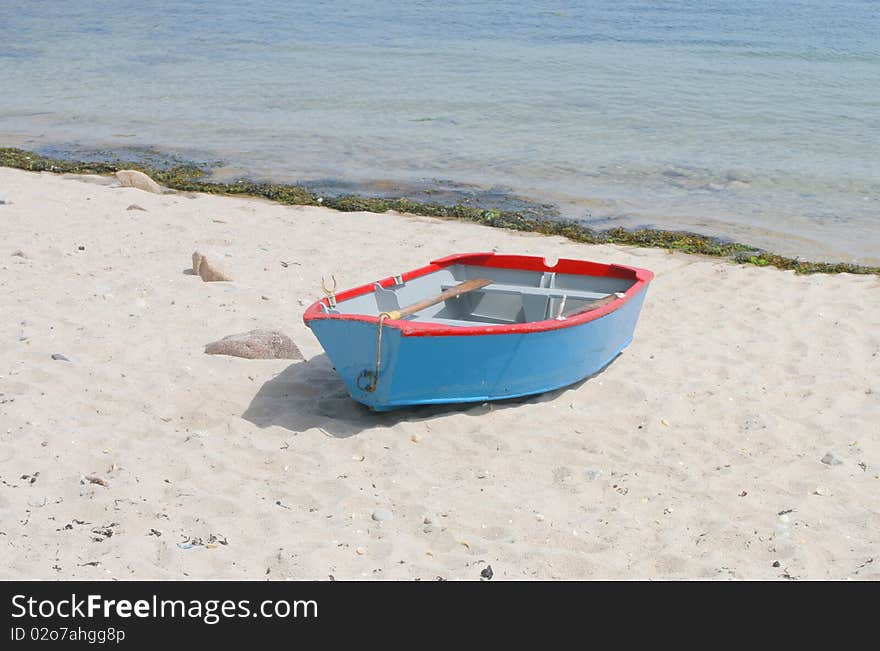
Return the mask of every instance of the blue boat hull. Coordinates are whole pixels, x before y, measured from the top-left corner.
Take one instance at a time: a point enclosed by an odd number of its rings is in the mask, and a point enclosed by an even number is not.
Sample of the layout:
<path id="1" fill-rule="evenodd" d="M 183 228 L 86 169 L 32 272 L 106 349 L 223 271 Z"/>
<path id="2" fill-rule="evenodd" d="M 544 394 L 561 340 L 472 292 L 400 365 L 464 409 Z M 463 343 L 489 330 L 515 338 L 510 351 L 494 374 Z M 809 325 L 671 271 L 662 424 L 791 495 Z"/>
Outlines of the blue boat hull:
<path id="1" fill-rule="evenodd" d="M 378 411 L 422 404 L 480 402 L 537 394 L 573 384 L 599 371 L 614 359 L 631 341 L 646 293 L 646 287 L 619 308 L 599 318 L 580 324 L 543 331 L 503 334 L 428 336 L 403 336 L 400 330 L 388 326 L 383 329 L 379 379 L 373 391 L 365 390 L 364 374 L 375 367 L 377 324 L 363 321 L 334 319 L 314 320 L 309 324 L 342 378 L 352 398 Z"/>

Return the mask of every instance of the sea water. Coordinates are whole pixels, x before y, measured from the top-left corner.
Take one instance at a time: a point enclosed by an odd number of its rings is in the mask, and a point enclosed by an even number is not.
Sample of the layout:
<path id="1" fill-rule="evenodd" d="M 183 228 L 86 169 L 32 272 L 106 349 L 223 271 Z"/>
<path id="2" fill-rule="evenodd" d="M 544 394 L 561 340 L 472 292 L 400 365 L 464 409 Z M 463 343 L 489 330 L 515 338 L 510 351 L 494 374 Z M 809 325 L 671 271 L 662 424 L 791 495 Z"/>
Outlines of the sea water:
<path id="1" fill-rule="evenodd" d="M 494 203 L 524 199 L 599 228 L 649 226 L 718 235 L 804 258 L 880 263 L 880 4 L 875 0 L 511 0 L 313 0 L 109 1 L 0 0 L 0 144 L 47 152 L 132 151 L 145 148 L 221 163 L 216 175 L 308 183 L 325 191 L 482 197 Z"/>

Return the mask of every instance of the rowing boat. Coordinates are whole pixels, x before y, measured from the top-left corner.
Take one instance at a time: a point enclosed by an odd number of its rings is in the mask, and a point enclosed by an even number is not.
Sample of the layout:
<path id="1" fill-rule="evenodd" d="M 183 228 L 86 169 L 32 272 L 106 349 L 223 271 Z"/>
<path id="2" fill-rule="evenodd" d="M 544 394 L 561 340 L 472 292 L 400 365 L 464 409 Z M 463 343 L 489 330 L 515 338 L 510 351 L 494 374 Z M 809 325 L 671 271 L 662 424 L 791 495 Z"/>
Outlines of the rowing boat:
<path id="1" fill-rule="evenodd" d="M 419 404 L 454 403 L 496 400 L 541 393 L 576 383 L 606 367 L 631 341 L 652 273 L 640 268 L 568 259 L 552 262 L 535 256 L 471 253 L 453 255 L 433 261 L 426 266 L 327 296 L 306 308 L 303 318 L 321 344 L 354 399 L 378 411 Z"/>

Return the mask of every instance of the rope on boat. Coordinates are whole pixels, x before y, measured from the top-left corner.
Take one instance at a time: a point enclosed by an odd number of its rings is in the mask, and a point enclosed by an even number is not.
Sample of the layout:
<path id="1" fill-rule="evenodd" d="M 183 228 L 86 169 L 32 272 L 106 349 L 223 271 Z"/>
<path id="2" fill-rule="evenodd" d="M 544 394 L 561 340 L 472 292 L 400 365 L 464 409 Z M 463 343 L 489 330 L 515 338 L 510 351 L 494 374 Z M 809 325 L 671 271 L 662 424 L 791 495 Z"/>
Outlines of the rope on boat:
<path id="1" fill-rule="evenodd" d="M 378 383 L 380 369 L 382 336 L 384 323 L 386 319 L 398 320 L 436 304 L 459 296 L 465 293 L 479 289 L 491 284 L 492 280 L 484 278 L 477 278 L 465 281 L 434 296 L 415 303 L 401 309 L 380 313 L 378 323 L 375 370 L 371 372 L 367 370 L 363 371 L 358 378 L 357 383 L 358 387 L 364 391 L 369 392 L 374 392 Z M 367 380 L 371 383 L 362 387 L 362 380 Z"/>
<path id="2" fill-rule="evenodd" d="M 386 312 L 382 312 L 379 317 L 377 332 L 376 354 L 375 367 L 374 371 L 364 371 L 358 379 L 358 387 L 367 392 L 374 392 L 378 383 L 381 361 L 381 350 L 384 321 L 392 315 Z M 369 379 L 371 383 L 366 386 L 361 386 L 361 379 Z"/>

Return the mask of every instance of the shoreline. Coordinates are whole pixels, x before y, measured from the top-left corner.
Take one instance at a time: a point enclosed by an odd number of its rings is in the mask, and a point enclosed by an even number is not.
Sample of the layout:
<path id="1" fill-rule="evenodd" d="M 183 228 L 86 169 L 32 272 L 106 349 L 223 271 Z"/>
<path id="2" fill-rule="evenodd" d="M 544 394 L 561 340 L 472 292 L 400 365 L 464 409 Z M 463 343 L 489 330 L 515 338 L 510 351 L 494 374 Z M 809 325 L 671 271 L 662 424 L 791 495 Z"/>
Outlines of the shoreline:
<path id="1" fill-rule="evenodd" d="M 364 211 L 380 213 L 391 211 L 403 214 L 446 219 L 479 224 L 502 229 L 564 237 L 574 242 L 588 244 L 617 244 L 648 248 L 672 250 L 726 259 L 739 264 L 774 267 L 802 274 L 830 274 L 845 273 L 880 276 L 880 266 L 838 262 L 813 262 L 781 255 L 750 245 L 685 231 L 613 228 L 599 232 L 571 219 L 534 217 L 521 211 L 492 209 L 477 205 L 460 203 L 453 205 L 421 202 L 403 198 L 381 198 L 357 195 L 345 195 L 324 197 L 301 185 L 258 182 L 243 180 L 227 182 L 205 181 L 206 169 L 195 164 L 177 162 L 162 168 L 117 159 L 104 161 L 80 161 L 50 158 L 19 148 L 0 148 L 0 166 L 37 172 L 109 175 L 120 169 L 134 169 L 144 172 L 161 184 L 173 190 L 223 195 L 259 197 L 285 205 L 322 206 L 345 212 Z"/>

